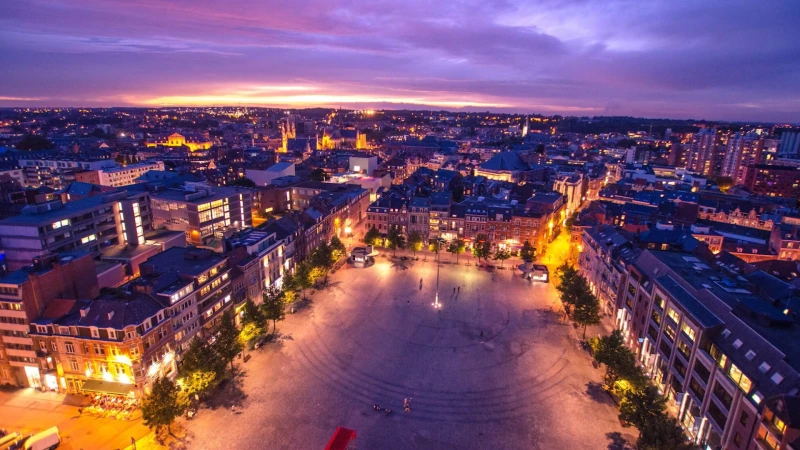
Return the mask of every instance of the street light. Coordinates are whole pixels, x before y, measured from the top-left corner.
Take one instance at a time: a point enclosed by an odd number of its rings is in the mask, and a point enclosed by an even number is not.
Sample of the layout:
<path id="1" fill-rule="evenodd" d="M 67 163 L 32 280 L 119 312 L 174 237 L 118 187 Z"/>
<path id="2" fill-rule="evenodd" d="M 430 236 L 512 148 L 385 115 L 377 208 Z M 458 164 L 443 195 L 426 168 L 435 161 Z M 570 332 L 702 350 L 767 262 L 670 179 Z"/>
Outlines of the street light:
<path id="1" fill-rule="evenodd" d="M 435 309 L 440 310 L 442 306 L 439 300 L 439 275 L 440 271 L 439 258 L 439 250 L 436 254 L 437 272 L 436 287 L 435 300 L 433 304 Z M 443 240 L 441 238 L 437 238 L 437 249 L 440 250 L 441 246 Z"/>

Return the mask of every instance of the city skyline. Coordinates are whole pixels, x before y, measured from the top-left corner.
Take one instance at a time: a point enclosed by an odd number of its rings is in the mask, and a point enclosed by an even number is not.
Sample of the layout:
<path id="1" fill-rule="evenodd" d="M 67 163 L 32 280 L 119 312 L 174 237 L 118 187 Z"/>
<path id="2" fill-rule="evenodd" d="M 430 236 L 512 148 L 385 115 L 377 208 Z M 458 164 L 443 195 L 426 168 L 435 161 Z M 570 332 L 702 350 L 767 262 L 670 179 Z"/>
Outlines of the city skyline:
<path id="1" fill-rule="evenodd" d="M 545 1 L 532 6 L 519 2 L 462 2 L 456 6 L 387 2 L 308 2 L 291 6 L 259 2 L 238 2 L 235 8 L 217 1 L 120 3 L 103 0 L 72 2 L 45 0 L 6 5 L 0 33 L 1 61 L 8 68 L 0 93 L 0 106 L 226 106 L 385 108 L 415 108 L 576 115 L 618 115 L 663 118 L 797 123 L 800 119 L 800 97 L 796 86 L 800 75 L 800 32 L 795 25 L 800 9 L 790 3 L 763 8 L 748 2 L 704 2 L 701 6 L 652 1 L 645 6 L 624 2 Z"/>

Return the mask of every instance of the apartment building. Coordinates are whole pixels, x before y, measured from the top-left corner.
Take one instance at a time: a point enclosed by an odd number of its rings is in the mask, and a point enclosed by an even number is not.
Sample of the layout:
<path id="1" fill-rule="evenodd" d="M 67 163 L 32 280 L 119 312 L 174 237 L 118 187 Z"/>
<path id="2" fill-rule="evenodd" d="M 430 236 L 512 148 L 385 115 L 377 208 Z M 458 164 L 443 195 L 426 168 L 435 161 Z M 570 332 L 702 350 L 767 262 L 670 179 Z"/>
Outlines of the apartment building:
<path id="1" fill-rule="evenodd" d="M 669 397 L 669 408 L 695 442 L 711 448 L 738 449 L 780 448 L 766 443 L 759 421 L 765 399 L 787 393 L 796 394 L 800 385 L 800 346 L 795 345 L 800 336 L 794 308 L 798 301 L 789 285 L 760 270 L 744 277 L 736 267 L 726 264 L 724 258 L 705 252 L 693 253 L 645 250 L 626 270 L 616 306 L 615 322 L 653 381 Z"/>
<path id="2" fill-rule="evenodd" d="M 8 259 L 9 269 L 15 270 L 30 264 L 36 256 L 74 250 L 85 250 L 98 254 L 102 249 L 112 245 L 128 243 L 136 245 L 144 240 L 143 235 L 145 231 L 152 229 L 150 215 L 149 198 L 145 192 L 131 195 L 124 190 L 113 192 L 64 203 L 60 199 L 45 203 L 25 206 L 21 214 L 0 221 L 0 237 Z"/>
<path id="3" fill-rule="evenodd" d="M 105 295 L 90 301 L 69 301 L 59 300 L 53 309 L 54 314 L 46 314 L 31 325 L 31 333 L 38 356 L 40 367 L 47 379 L 56 380 L 61 390 L 70 393 L 99 392 L 126 395 L 133 392 L 138 398 L 148 394 L 153 382 L 159 377 L 173 378 L 177 375 L 172 323 L 162 299 L 145 292 L 132 291 Z"/>
<path id="4" fill-rule="evenodd" d="M 578 270 L 588 280 L 591 291 L 600 301 L 606 314 L 613 314 L 615 308 L 622 283 L 626 276 L 626 263 L 632 262 L 640 252 L 626 236 L 617 231 L 615 227 L 608 225 L 601 225 L 597 227 L 586 227 L 581 234 L 581 241 L 579 245 Z"/>
<path id="5" fill-rule="evenodd" d="M 244 273 L 246 299 L 251 299 L 257 304 L 261 303 L 263 290 L 272 286 L 279 285 L 284 273 L 291 271 L 294 265 L 291 258 L 286 258 L 284 241 L 279 238 L 277 231 L 269 231 L 262 229 L 252 229 L 243 231 L 236 236 L 226 241 L 226 250 L 230 255 L 231 263 L 237 266 Z"/>
<path id="6" fill-rule="evenodd" d="M 252 213 L 251 209 L 252 191 L 242 188 L 212 187 L 202 183 L 187 182 L 180 188 L 157 190 L 151 193 L 151 203 L 154 227 L 162 227 L 175 231 L 185 231 L 187 243 L 197 245 L 213 245 L 215 240 L 219 242 L 236 231 L 252 227 Z"/>
<path id="7" fill-rule="evenodd" d="M 44 314 L 55 300 L 74 299 L 91 299 L 100 294 L 92 255 L 85 252 L 68 252 L 60 255 L 37 259 L 32 266 L 0 276 L 0 383 L 9 383 L 17 386 L 53 389 L 58 389 L 58 379 L 40 370 L 36 352 L 39 348 L 34 343 L 30 333 L 30 324 Z"/>
<path id="8" fill-rule="evenodd" d="M 155 161 L 153 162 L 144 162 L 132 164 L 126 166 L 112 167 L 98 170 L 98 184 L 105 186 L 120 187 L 135 184 L 137 179 L 150 170 L 164 171 L 164 161 Z"/>
<path id="9" fill-rule="evenodd" d="M 140 265 L 141 278 L 131 282 L 130 289 L 154 295 L 168 306 L 167 315 L 171 317 L 175 343 L 179 353 L 187 348 L 189 343 L 194 336 L 206 337 L 214 332 L 224 312 L 233 308 L 234 304 L 231 293 L 230 264 L 227 257 L 206 249 L 173 247 L 150 258 Z"/>

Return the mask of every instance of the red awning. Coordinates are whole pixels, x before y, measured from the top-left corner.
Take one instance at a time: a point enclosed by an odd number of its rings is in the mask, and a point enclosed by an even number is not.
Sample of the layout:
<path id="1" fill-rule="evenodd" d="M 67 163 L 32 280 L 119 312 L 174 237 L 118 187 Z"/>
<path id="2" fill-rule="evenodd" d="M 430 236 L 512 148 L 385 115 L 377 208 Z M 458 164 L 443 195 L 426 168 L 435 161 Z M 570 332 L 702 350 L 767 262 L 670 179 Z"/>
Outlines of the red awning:
<path id="1" fill-rule="evenodd" d="M 356 432 L 353 430 L 341 427 L 337 427 L 335 432 L 325 448 L 325 450 L 346 450 L 348 447 L 350 442 L 354 441 L 356 438 Z"/>

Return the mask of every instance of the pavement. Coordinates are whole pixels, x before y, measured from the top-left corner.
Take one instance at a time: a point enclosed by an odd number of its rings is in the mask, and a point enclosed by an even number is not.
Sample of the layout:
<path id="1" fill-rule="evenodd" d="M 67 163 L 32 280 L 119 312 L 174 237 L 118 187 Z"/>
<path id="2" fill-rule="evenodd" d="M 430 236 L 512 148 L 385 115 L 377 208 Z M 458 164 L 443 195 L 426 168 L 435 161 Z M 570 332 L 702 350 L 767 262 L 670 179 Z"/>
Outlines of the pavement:
<path id="1" fill-rule="evenodd" d="M 78 410 L 82 397 L 51 392 L 42 392 L 32 389 L 23 389 L 11 392 L 0 392 L 0 428 L 26 435 L 44 430 L 53 426 L 58 426 L 62 442 L 58 449 L 71 450 L 119 449 L 130 446 L 132 436 L 138 440 L 149 433 L 149 429 L 143 425 L 141 419 L 127 421 L 79 415 Z"/>
<path id="2" fill-rule="evenodd" d="M 438 265 L 432 260 L 405 261 L 379 256 L 375 265 L 360 270 L 348 265 L 330 276 L 329 288 L 311 294 L 311 304 L 277 325 L 282 339 L 250 353 L 248 362 L 238 364 L 243 373 L 238 382 L 244 397 L 233 412 L 227 407 L 201 408 L 194 420 L 186 422 L 188 449 L 323 449 L 338 425 L 356 430 L 358 449 L 622 449 L 622 440 L 634 441 L 630 430 L 620 426 L 615 405 L 601 389 L 602 371 L 593 368 L 588 354 L 579 348 L 574 329 L 559 316 L 557 295 L 552 285 L 527 282 L 514 270 L 486 270 L 467 265 L 441 264 L 439 271 L 439 298 L 442 308 L 434 308 Z M 373 403 L 393 410 L 388 416 L 373 409 Z M 403 412 L 403 398 L 411 398 L 411 412 Z"/>

